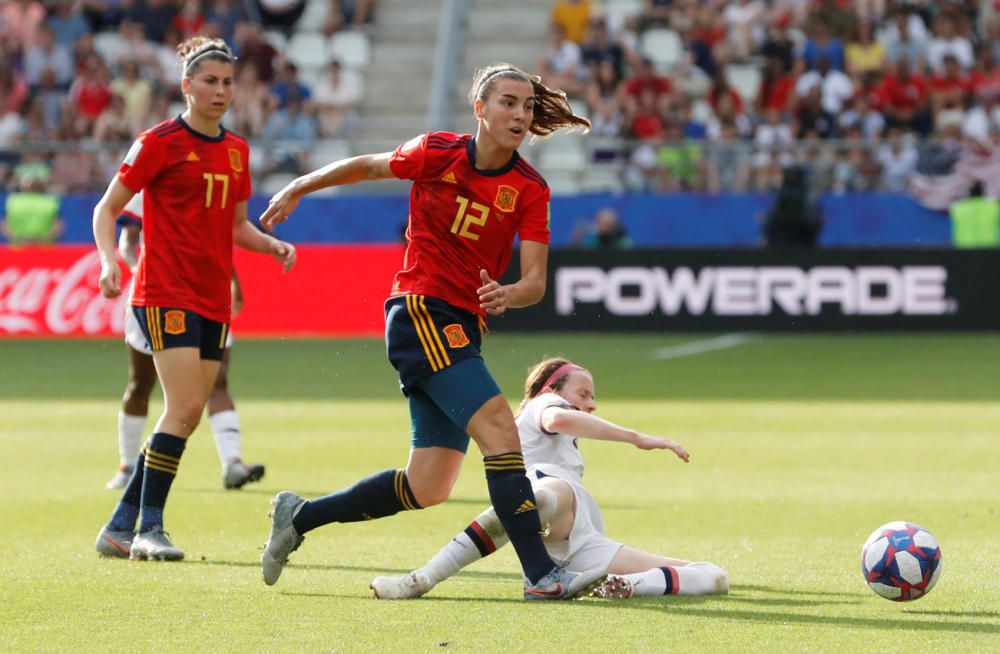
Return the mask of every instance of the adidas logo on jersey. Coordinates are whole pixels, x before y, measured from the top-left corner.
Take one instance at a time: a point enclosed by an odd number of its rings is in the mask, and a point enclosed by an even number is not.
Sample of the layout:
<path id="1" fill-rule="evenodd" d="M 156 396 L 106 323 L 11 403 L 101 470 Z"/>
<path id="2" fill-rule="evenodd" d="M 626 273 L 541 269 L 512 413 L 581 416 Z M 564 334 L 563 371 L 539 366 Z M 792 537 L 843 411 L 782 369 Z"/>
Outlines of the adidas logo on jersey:
<path id="1" fill-rule="evenodd" d="M 458 184 L 457 179 L 454 172 L 450 171 L 441 177 L 441 180 L 453 184 Z"/>
<path id="2" fill-rule="evenodd" d="M 187 156 L 186 160 L 189 162 L 195 162 L 200 161 L 200 158 L 195 152 L 191 151 Z"/>
<path id="3" fill-rule="evenodd" d="M 515 511 L 515 515 L 535 510 L 536 508 L 535 504 L 530 500 L 525 500 L 519 508 Z"/>

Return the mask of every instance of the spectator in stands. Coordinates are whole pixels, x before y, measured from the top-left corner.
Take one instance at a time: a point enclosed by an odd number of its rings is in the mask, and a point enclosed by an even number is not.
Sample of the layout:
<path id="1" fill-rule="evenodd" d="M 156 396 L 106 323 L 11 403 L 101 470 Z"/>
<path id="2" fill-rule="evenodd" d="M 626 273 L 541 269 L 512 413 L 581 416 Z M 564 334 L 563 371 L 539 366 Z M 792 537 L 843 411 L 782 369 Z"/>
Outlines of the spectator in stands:
<path id="1" fill-rule="evenodd" d="M 148 36 L 142 23 L 125 20 L 119 27 L 119 32 L 123 39 L 124 53 L 115 60 L 107 62 L 113 70 L 119 69 L 125 60 L 135 61 L 140 67 L 144 76 L 155 76 L 161 67 L 158 54 L 158 45 L 179 37 L 176 28 L 171 25 L 167 25 L 156 31 L 160 35 L 158 41 L 151 40 Z M 175 56 L 177 42 L 173 42 Z M 178 69 L 175 58 L 175 71 Z"/>
<path id="2" fill-rule="evenodd" d="M 255 0 L 262 24 L 267 28 L 279 29 L 289 37 L 294 30 L 296 24 L 304 12 L 306 0 Z"/>
<path id="3" fill-rule="evenodd" d="M 884 16 L 886 11 L 886 0 L 855 0 L 854 3 L 856 13 L 861 24 L 867 23 L 871 24 L 881 20 Z"/>
<path id="4" fill-rule="evenodd" d="M 749 167 L 747 163 L 744 149 L 740 143 L 738 130 L 734 121 L 726 121 L 720 125 L 718 137 L 714 138 L 712 145 L 706 148 L 705 159 L 705 171 L 707 190 L 713 193 L 726 192 L 741 192 L 746 189 L 749 176 Z"/>
<path id="5" fill-rule="evenodd" d="M 929 82 L 929 90 L 932 111 L 937 115 L 941 110 L 956 108 L 961 109 L 965 107 L 967 98 L 971 98 L 972 86 L 970 79 L 964 74 L 956 57 L 949 54 L 944 56 L 942 73 L 933 75 Z"/>
<path id="6" fill-rule="evenodd" d="M 629 54 L 620 41 L 613 38 L 608 27 L 605 17 L 600 16 L 593 19 L 590 26 L 589 37 L 581 49 L 582 62 L 588 69 L 588 78 L 592 80 L 597 73 L 598 66 L 609 60 L 614 68 L 615 75 L 619 80 L 624 77 L 625 67 Z"/>
<path id="7" fill-rule="evenodd" d="M 122 74 L 111 82 L 110 88 L 113 94 L 121 97 L 124 102 L 124 123 L 123 127 L 126 131 L 125 141 L 148 127 L 148 117 L 153 95 L 153 86 L 149 81 L 140 77 L 139 65 L 134 60 L 124 60 L 120 68 Z"/>
<path id="8" fill-rule="evenodd" d="M 896 13 L 885 33 L 884 40 L 888 62 L 894 63 L 904 59 L 921 66 L 926 59 L 928 38 L 925 26 L 917 13 L 904 9 Z"/>
<path id="9" fill-rule="evenodd" d="M 766 36 L 764 28 L 767 8 L 763 0 L 730 0 L 721 15 L 727 26 L 727 36 L 731 56 L 738 60 L 745 60 L 755 53 L 764 41 Z"/>
<path id="10" fill-rule="evenodd" d="M 63 193 L 91 191 L 101 183 L 105 183 L 108 178 L 107 172 L 113 175 L 125 154 L 115 151 L 101 153 L 109 158 L 113 157 L 111 171 L 105 171 L 99 164 L 98 158 L 91 152 L 86 152 L 78 147 L 79 137 L 72 129 L 71 123 L 65 122 L 56 129 L 54 136 L 55 152 L 53 156 L 51 168 L 54 185 L 58 185 L 59 192 Z"/>
<path id="11" fill-rule="evenodd" d="M 911 134 L 904 134 L 897 128 L 893 128 L 888 131 L 886 142 L 879 147 L 876 156 L 882 172 L 882 189 L 891 192 L 900 192 L 906 190 L 911 175 L 916 169 L 918 158 L 918 154 Z"/>
<path id="12" fill-rule="evenodd" d="M 52 28 L 45 23 L 37 28 L 34 44 L 25 47 L 23 66 L 25 76 L 32 89 L 38 87 L 44 69 L 51 69 L 54 73 L 57 85 L 62 88 L 67 88 L 72 80 L 74 72 L 73 61 L 69 49 L 57 42 Z"/>
<path id="13" fill-rule="evenodd" d="M 927 50 L 927 59 L 933 73 L 940 74 L 944 72 L 944 58 L 950 55 L 955 58 L 963 71 L 971 69 L 974 63 L 974 57 L 972 45 L 969 39 L 959 34 L 953 19 L 949 16 L 939 15 L 935 23 L 935 36 L 930 40 Z"/>
<path id="14" fill-rule="evenodd" d="M 344 127 L 350 128 L 350 123 L 353 119 L 355 108 L 362 98 L 363 90 L 360 76 L 344 71 L 340 61 L 334 60 L 329 63 L 327 74 L 320 78 L 315 86 L 312 99 L 319 125 L 320 135 L 327 137 L 340 136 Z"/>
<path id="15" fill-rule="evenodd" d="M 54 74 L 49 68 L 42 73 L 38 88 L 33 96 L 33 102 L 37 103 L 40 108 L 41 114 L 46 130 L 54 130 L 61 122 L 64 104 L 66 99 L 66 93 L 57 87 Z"/>
<path id="16" fill-rule="evenodd" d="M 240 0 L 207 0 L 204 9 L 204 14 L 206 22 L 211 25 L 215 25 L 220 37 L 224 39 L 231 47 L 235 42 L 235 35 L 237 26 L 240 22 L 249 20 L 249 13 L 244 2 Z"/>
<path id="17" fill-rule="evenodd" d="M 273 100 L 268 86 L 259 79 L 255 64 L 251 61 L 244 61 L 239 64 L 235 94 L 225 122 L 227 127 L 248 138 L 256 138 L 263 134 L 264 128 Z"/>
<path id="18" fill-rule="evenodd" d="M 83 13 L 94 32 L 105 30 L 113 30 L 117 28 L 125 17 L 126 12 L 131 4 L 131 0 L 83 0 Z"/>
<path id="19" fill-rule="evenodd" d="M 277 143 L 269 148 L 271 157 L 271 171 L 285 171 L 300 174 L 310 168 L 308 152 L 310 146 L 319 136 L 316 120 L 307 112 L 306 99 L 293 89 L 287 94 L 285 105 L 268 116 L 263 135 L 264 139 L 272 143 Z"/>
<path id="20" fill-rule="evenodd" d="M 857 29 L 857 15 L 849 7 L 849 1 L 841 0 L 813 0 L 809 5 L 805 23 L 807 33 L 813 34 L 818 26 L 822 25 L 827 27 L 831 36 L 841 42 L 855 34 Z M 836 57 L 832 57 L 833 62 L 837 61 Z M 840 66 L 838 70 L 844 70 Z"/>
<path id="21" fill-rule="evenodd" d="M 636 18 L 637 28 L 640 33 L 652 28 L 665 28 L 676 27 L 672 21 L 675 5 L 682 4 L 673 0 L 643 0 L 643 5 L 641 10 Z"/>
<path id="22" fill-rule="evenodd" d="M 366 24 L 370 23 L 373 19 L 375 4 L 375 0 L 330 0 L 330 11 L 322 32 L 328 36 L 343 29 L 351 29 L 358 30 L 363 29 Z"/>
<path id="23" fill-rule="evenodd" d="M 742 109 L 742 102 L 737 95 L 726 93 L 720 93 L 714 105 L 713 110 L 707 124 L 707 133 L 710 139 L 715 140 L 720 138 L 723 125 L 730 124 L 736 129 L 736 136 L 741 139 L 751 137 L 753 125 L 751 120 Z"/>
<path id="24" fill-rule="evenodd" d="M 817 67 L 821 57 L 826 57 L 831 68 L 843 72 L 845 65 L 845 54 L 843 42 L 832 35 L 830 25 L 818 20 L 814 25 L 811 37 L 806 42 L 802 55 L 802 59 L 807 69 L 813 69 Z"/>
<path id="25" fill-rule="evenodd" d="M 886 74 L 882 82 L 883 112 L 889 125 L 916 131 L 922 135 L 929 134 L 932 126 L 931 115 L 929 111 L 929 96 L 927 84 L 923 77 L 912 73 L 910 62 L 906 59 L 900 59 L 895 62 L 895 70 Z"/>
<path id="26" fill-rule="evenodd" d="M 728 56 L 726 49 L 727 28 L 724 19 L 711 5 L 705 5 L 700 8 L 697 14 L 694 27 L 686 37 L 687 45 L 694 55 L 696 65 L 704 71 L 708 76 L 714 76 L 719 68 L 719 61 L 725 61 Z"/>
<path id="27" fill-rule="evenodd" d="M 164 35 L 168 27 L 174 26 L 174 19 L 178 13 L 178 7 L 170 0 L 133 0 L 126 17 L 129 21 L 139 23 L 142 27 L 142 32 L 146 39 L 154 43 L 159 43 L 163 41 Z"/>
<path id="28" fill-rule="evenodd" d="M 754 144 L 757 149 L 753 156 L 752 168 L 753 186 L 758 190 L 771 190 L 779 187 L 783 174 L 783 169 L 795 163 L 791 150 L 795 142 L 793 127 L 787 122 L 783 122 L 781 112 L 773 107 L 765 112 L 765 121 L 757 125 L 754 134 Z"/>
<path id="29" fill-rule="evenodd" d="M 590 0 L 556 0 L 551 11 L 551 22 L 562 27 L 566 39 L 578 45 L 582 44 L 585 40 L 592 9 Z"/>
<path id="30" fill-rule="evenodd" d="M 101 114 L 111 103 L 111 95 L 109 74 L 103 62 L 99 56 L 95 54 L 87 57 L 83 71 L 77 75 L 69 90 L 68 97 L 68 106 L 72 108 L 72 114 L 74 119 L 73 130 L 79 135 L 89 135 L 95 122 Z"/>
<path id="31" fill-rule="evenodd" d="M 834 116 L 824 109 L 822 101 L 822 92 L 820 86 L 812 86 L 801 100 L 797 115 L 797 119 L 799 127 L 797 137 L 801 139 L 811 136 L 821 139 L 828 139 L 836 136 L 837 124 Z"/>
<path id="32" fill-rule="evenodd" d="M 874 38 L 875 25 L 869 21 L 863 21 L 859 23 L 857 37 L 846 46 L 846 71 L 852 76 L 874 71 L 880 71 L 883 67 L 887 57 L 885 46 Z"/>
<path id="33" fill-rule="evenodd" d="M 798 80 L 796 84 L 796 95 L 801 99 L 805 99 L 813 88 L 820 88 L 822 108 L 832 117 L 837 116 L 854 95 L 855 91 L 854 85 L 850 78 L 845 73 L 832 68 L 830 59 L 825 55 L 820 55 L 817 60 L 815 68 L 804 73 Z"/>
<path id="34" fill-rule="evenodd" d="M 648 90 L 653 93 L 655 104 L 659 111 L 664 113 L 668 111 L 673 91 L 673 86 L 670 78 L 657 73 L 651 60 L 647 58 L 643 58 L 630 77 L 624 80 L 620 86 L 619 96 L 621 104 L 627 116 L 631 117 L 637 109 L 641 95 Z"/>
<path id="35" fill-rule="evenodd" d="M 654 91 L 648 88 L 641 93 L 637 106 L 631 116 L 628 129 L 628 137 L 642 141 L 658 142 L 663 139 L 664 121 L 658 108 Z"/>
<path id="36" fill-rule="evenodd" d="M 20 113 L 28 98 L 30 90 L 26 79 L 16 71 L 12 61 L 6 61 L 0 60 L 0 116 L 10 113 Z"/>
<path id="37" fill-rule="evenodd" d="M 596 136 L 604 136 L 611 137 L 621 135 L 624 122 L 624 116 L 617 91 L 620 84 L 613 59 L 609 58 L 601 61 L 587 83 L 585 95 L 592 124 L 590 132 Z"/>
<path id="38" fill-rule="evenodd" d="M 766 40 L 761 47 L 760 54 L 767 59 L 778 59 L 782 64 L 783 69 L 790 72 L 794 69 L 795 61 L 796 45 L 790 34 L 790 28 L 792 24 L 792 15 L 790 11 L 777 11 L 768 28 Z"/>
<path id="39" fill-rule="evenodd" d="M 665 132 L 666 142 L 655 151 L 660 171 L 657 184 L 657 190 L 669 192 L 690 191 L 697 190 L 700 183 L 703 178 L 702 149 L 698 143 L 692 141 L 686 132 L 691 124 L 679 116 L 678 119 L 669 121 Z"/>
<path id="40" fill-rule="evenodd" d="M 46 193 L 45 182 L 29 175 L 20 177 L 21 191 L 9 194 L 6 200 L 4 220 L 0 225 L 0 231 L 11 244 L 18 245 L 33 243 L 54 243 L 63 231 L 64 225 L 59 215 L 60 201 L 58 197 Z"/>
<path id="41" fill-rule="evenodd" d="M 774 204 L 764 217 L 762 227 L 762 245 L 769 247 L 783 247 L 788 246 L 811 247 L 816 245 L 823 226 L 823 220 L 818 206 L 810 194 L 806 170 L 800 166 L 791 166 L 785 169 L 781 186 L 776 195 Z"/>
<path id="42" fill-rule="evenodd" d="M 968 197 L 952 204 L 949 209 L 952 229 L 952 242 L 955 248 L 996 248 L 1000 243 L 1000 206 L 996 198 L 986 198 L 982 181 L 977 181 L 972 184 Z"/>
<path id="43" fill-rule="evenodd" d="M 42 3 L 35 0 L 10 0 L 0 4 L 0 42 L 15 44 L 33 44 L 38 28 L 42 25 L 46 15 L 46 10 Z"/>
<path id="44" fill-rule="evenodd" d="M 113 93 L 109 104 L 96 120 L 93 127 L 92 136 L 96 141 L 107 141 L 111 142 L 126 141 L 138 133 L 133 127 L 133 122 L 128 115 L 127 102 L 123 96 L 117 93 Z"/>
<path id="45" fill-rule="evenodd" d="M 52 31 L 58 44 L 71 51 L 74 45 L 83 35 L 88 33 L 90 29 L 89 25 L 82 15 L 78 0 L 52 0 L 51 5 L 51 12 L 44 22 Z"/>
<path id="46" fill-rule="evenodd" d="M 578 245 L 582 245 L 585 249 L 624 249 L 632 246 L 632 241 L 621 222 L 616 210 L 606 206 L 598 211 L 592 223 L 584 228 L 576 240 Z"/>
<path id="47" fill-rule="evenodd" d="M 24 116 L 23 131 L 20 138 L 22 143 L 30 144 L 47 145 L 51 138 L 55 127 L 46 120 L 45 108 L 39 96 L 35 95 L 29 101 Z"/>
<path id="48" fill-rule="evenodd" d="M 273 97 L 272 105 L 277 109 L 286 109 L 288 102 L 288 98 L 293 95 L 303 102 L 310 102 L 312 94 L 311 89 L 298 79 L 298 69 L 296 65 L 290 62 L 285 62 L 280 71 L 275 82 L 270 87 L 270 91 Z"/>
<path id="49" fill-rule="evenodd" d="M 550 27 L 549 38 L 541 53 L 536 69 L 545 84 L 557 88 L 561 88 L 569 97 L 578 97 L 582 95 L 587 76 L 579 45 L 566 37 L 565 29 L 561 24 L 553 23 Z"/>
<path id="50" fill-rule="evenodd" d="M 782 59 L 776 56 L 769 56 L 766 60 L 759 91 L 755 100 L 755 109 L 757 114 L 763 114 L 771 110 L 777 111 L 781 114 L 791 114 L 794 110 L 796 102 L 796 79 L 786 67 Z"/>
<path id="51" fill-rule="evenodd" d="M 842 135 L 857 129 L 856 137 L 874 143 L 880 141 L 886 126 L 885 118 L 877 108 L 871 104 L 871 95 L 864 93 L 858 93 L 852 101 L 850 106 L 837 116 L 838 124 L 838 130 Z"/>
<path id="52" fill-rule="evenodd" d="M 204 33 L 206 22 L 206 18 L 203 12 L 200 0 L 184 0 L 179 11 L 174 17 L 171 24 L 178 32 L 182 40 Z"/>
<path id="53" fill-rule="evenodd" d="M 181 40 L 179 31 L 174 27 L 170 27 L 165 31 L 164 40 L 154 48 L 153 58 L 155 62 L 150 67 L 149 76 L 157 87 L 169 93 L 171 97 L 181 97 L 181 86 L 182 72 L 177 63 L 176 49 Z"/>
<path id="54" fill-rule="evenodd" d="M 996 97 L 1000 97 L 1000 68 L 997 64 L 998 59 L 994 58 L 992 48 L 983 45 L 977 52 L 975 65 L 969 76 L 971 88 L 974 99 L 978 102 L 988 101 Z"/>

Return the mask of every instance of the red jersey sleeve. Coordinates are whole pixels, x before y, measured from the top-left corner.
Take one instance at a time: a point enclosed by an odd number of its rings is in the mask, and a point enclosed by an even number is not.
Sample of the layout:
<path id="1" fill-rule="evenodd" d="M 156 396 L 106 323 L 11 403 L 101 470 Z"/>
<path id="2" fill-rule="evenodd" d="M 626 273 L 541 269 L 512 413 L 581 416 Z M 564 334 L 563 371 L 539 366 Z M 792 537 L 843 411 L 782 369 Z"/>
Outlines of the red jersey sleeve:
<path id="1" fill-rule="evenodd" d="M 118 177 L 124 185 L 137 194 L 161 171 L 165 157 L 165 150 L 160 139 L 151 133 L 144 133 L 133 143 L 119 168 Z"/>
<path id="2" fill-rule="evenodd" d="M 548 244 L 550 240 L 550 223 L 551 213 L 550 204 L 551 198 L 549 188 L 545 187 L 532 196 L 531 201 L 525 206 L 524 215 L 518 229 L 518 236 L 523 241 L 533 241 Z"/>
<path id="3" fill-rule="evenodd" d="M 389 161 L 389 165 L 392 172 L 398 179 L 418 180 L 423 172 L 427 156 L 426 144 L 427 134 L 416 137 L 396 148 Z"/>

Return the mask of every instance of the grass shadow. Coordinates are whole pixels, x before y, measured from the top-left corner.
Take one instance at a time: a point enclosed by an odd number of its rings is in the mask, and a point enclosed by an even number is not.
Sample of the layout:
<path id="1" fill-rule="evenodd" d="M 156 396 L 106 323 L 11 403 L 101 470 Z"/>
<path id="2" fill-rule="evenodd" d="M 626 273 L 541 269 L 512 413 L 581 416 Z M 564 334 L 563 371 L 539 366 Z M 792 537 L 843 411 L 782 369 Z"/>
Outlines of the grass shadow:
<path id="1" fill-rule="evenodd" d="M 378 575 L 404 575 L 410 573 L 412 568 L 396 568 L 361 566 L 318 564 L 290 564 L 286 566 L 285 570 L 309 570 L 355 572 L 366 572 Z M 461 574 L 463 578 L 490 580 L 509 580 L 520 581 L 523 576 L 519 573 L 513 573 L 463 570 Z M 248 561 L 214 560 L 204 558 L 191 559 L 185 562 L 204 565 L 256 568 L 260 568 L 260 560 Z"/>
<path id="2" fill-rule="evenodd" d="M 811 591 L 802 590 L 751 584 L 732 584 L 729 588 L 733 591 L 748 591 L 779 594 L 783 595 L 828 596 L 836 596 L 857 598 L 865 593 L 851 592 L 842 592 L 821 590 Z"/>

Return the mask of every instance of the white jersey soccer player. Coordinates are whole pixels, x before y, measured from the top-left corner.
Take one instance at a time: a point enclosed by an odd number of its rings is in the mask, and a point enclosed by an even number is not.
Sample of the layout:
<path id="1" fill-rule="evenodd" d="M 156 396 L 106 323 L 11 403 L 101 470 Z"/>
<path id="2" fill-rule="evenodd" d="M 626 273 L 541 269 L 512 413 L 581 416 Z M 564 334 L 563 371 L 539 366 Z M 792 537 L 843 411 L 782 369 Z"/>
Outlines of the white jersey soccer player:
<path id="1" fill-rule="evenodd" d="M 536 497 L 540 516 L 546 527 L 545 546 L 554 561 L 570 570 L 601 569 L 610 572 L 607 580 L 592 593 L 599 598 L 625 598 L 641 595 L 700 595 L 726 593 L 730 584 L 724 570 L 711 563 L 685 561 L 642 552 L 606 537 L 600 507 L 583 485 L 584 460 L 576 442 L 581 438 L 628 442 L 643 450 L 669 449 L 686 462 L 689 454 L 673 441 L 635 432 L 591 415 L 596 408 L 593 379 L 589 372 L 565 359 L 545 359 L 534 367 L 526 382 L 525 395 L 517 421 L 528 476 Z M 502 547 L 508 540 L 494 511 L 490 507 L 453 539 L 426 565 L 402 577 L 379 576 L 371 583 L 376 599 L 409 599 L 419 597 L 462 568 Z"/>
<path id="2" fill-rule="evenodd" d="M 132 310 L 130 285 L 129 298 L 125 308 L 124 339 L 128 347 L 130 360 L 129 379 L 118 416 L 119 469 L 105 486 L 110 489 L 124 488 L 132 474 L 141 445 L 147 419 L 148 401 L 156 380 L 156 374 L 152 359 L 152 349 Z M 227 375 L 230 350 L 233 342 L 232 330 L 227 330 L 226 350 L 220 374 L 208 405 L 209 419 L 221 465 L 224 487 L 234 489 L 258 480 L 264 475 L 265 467 L 260 464 L 244 464 L 241 457 L 242 438 L 238 413 L 227 390 Z M 121 228 L 118 250 L 121 257 L 132 270 L 137 265 L 143 210 L 143 192 L 134 195 L 126 205 L 117 221 Z M 238 281 L 234 277 L 234 309 L 242 302 Z"/>

